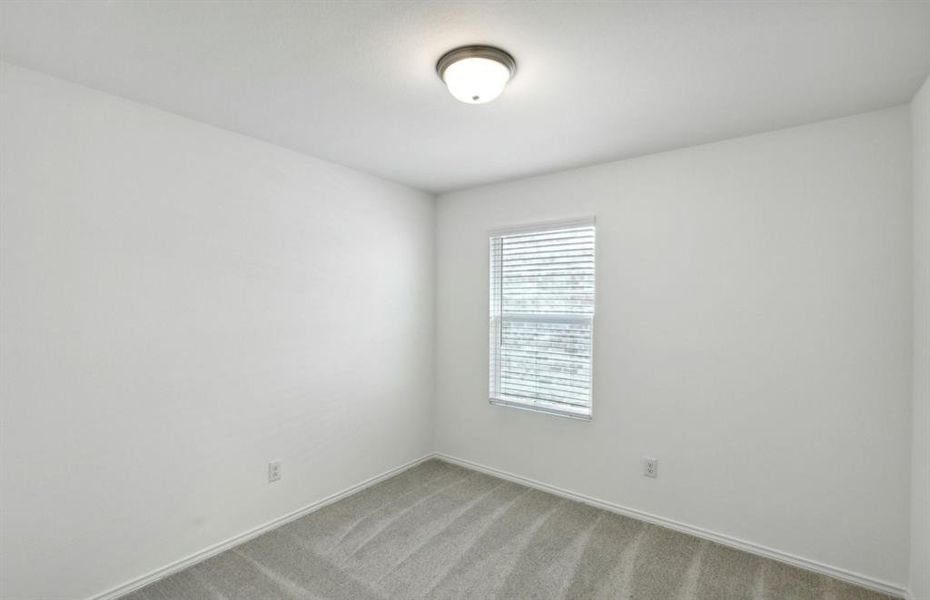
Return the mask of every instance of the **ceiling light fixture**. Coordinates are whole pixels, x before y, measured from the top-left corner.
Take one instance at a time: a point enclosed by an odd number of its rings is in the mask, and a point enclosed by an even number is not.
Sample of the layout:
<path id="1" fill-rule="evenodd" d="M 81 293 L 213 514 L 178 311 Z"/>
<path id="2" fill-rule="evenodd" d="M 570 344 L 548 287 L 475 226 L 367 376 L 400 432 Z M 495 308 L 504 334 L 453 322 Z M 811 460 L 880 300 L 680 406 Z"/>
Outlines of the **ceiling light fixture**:
<path id="1" fill-rule="evenodd" d="M 493 100 L 499 96 L 516 71 L 516 62 L 510 54 L 501 49 L 489 46 L 473 45 L 453 49 L 442 56 L 436 64 L 437 73 L 446 85 L 453 97 L 462 102 L 470 104 L 483 104 Z"/>

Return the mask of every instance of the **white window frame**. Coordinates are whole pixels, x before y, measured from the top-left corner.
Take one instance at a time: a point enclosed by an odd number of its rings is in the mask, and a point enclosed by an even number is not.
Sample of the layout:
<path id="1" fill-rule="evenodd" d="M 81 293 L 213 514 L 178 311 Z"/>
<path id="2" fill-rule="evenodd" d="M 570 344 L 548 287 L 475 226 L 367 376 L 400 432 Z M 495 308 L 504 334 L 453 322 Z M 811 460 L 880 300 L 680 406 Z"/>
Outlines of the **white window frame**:
<path id="1" fill-rule="evenodd" d="M 488 358 L 489 376 L 489 404 L 499 406 L 569 418 L 585 422 L 592 421 L 594 413 L 594 343 L 597 296 L 596 284 L 597 278 L 597 246 L 596 221 L 594 217 L 561 221 L 547 222 L 493 230 L 488 232 L 488 274 L 489 288 L 488 292 L 489 304 L 489 354 Z M 491 250 L 491 244 L 496 237 L 519 234 L 542 233 L 576 227 L 595 227 L 594 274 L 592 287 L 594 299 L 591 316 L 573 315 L 562 315 L 554 316 L 538 314 L 502 315 L 498 308 L 495 315 L 494 304 L 500 302 L 499 292 L 490 277 L 494 272 L 494 254 Z M 590 322 L 591 330 L 591 354 L 588 383 L 590 406 L 587 411 L 580 407 L 576 408 L 540 399 L 521 401 L 494 396 L 495 387 L 499 389 L 500 365 L 495 359 L 500 355 L 502 323 L 509 318 L 516 318 L 522 321 L 532 320 L 561 322 Z M 496 343 L 497 347 L 496 354 L 491 349 L 491 343 Z"/>

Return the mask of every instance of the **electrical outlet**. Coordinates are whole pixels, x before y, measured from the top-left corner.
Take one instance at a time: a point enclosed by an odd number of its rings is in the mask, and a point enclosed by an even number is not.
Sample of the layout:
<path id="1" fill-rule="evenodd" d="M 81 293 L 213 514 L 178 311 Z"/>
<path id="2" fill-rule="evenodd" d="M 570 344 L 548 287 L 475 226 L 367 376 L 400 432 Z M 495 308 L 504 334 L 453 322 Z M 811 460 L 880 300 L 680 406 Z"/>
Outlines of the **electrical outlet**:
<path id="1" fill-rule="evenodd" d="M 281 461 L 273 461 L 268 463 L 268 479 L 269 483 L 275 482 L 281 479 L 282 475 L 282 465 Z"/>
<path id="2" fill-rule="evenodd" d="M 658 459 L 646 456 L 642 456 L 643 464 L 643 475 L 646 477 L 657 478 L 658 474 Z"/>

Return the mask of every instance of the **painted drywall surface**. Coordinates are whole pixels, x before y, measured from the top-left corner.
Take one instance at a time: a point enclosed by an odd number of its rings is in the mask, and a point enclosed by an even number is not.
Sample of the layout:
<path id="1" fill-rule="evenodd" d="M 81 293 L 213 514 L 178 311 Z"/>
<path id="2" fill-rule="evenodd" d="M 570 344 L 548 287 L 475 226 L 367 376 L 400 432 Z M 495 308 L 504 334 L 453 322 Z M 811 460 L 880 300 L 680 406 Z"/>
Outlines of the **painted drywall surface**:
<path id="1" fill-rule="evenodd" d="M 903 586 L 906 580 L 909 497 L 911 337 L 911 226 L 909 120 L 906 106 L 798 128 L 440 196 L 438 202 L 437 451 L 633 508 L 638 509 Z M 496 228 L 593 215 L 598 225 L 594 416 L 590 423 L 488 405 L 487 399 L 487 232 Z M 640 457 L 644 454 L 659 458 L 659 479 L 643 478 Z"/>
<path id="2" fill-rule="evenodd" d="M 434 290 L 434 200 L 430 195 L 26 70 L 2 65 L 2 169 L 2 314 L 2 597 L 22 599 L 87 598 L 429 452 Z M 268 485 L 265 468 L 270 459 L 283 459 L 283 480 Z"/>
<path id="3" fill-rule="evenodd" d="M 914 316 L 912 476 L 911 497 L 910 592 L 914 600 L 930 600 L 930 78 L 911 102 L 913 162 Z"/>

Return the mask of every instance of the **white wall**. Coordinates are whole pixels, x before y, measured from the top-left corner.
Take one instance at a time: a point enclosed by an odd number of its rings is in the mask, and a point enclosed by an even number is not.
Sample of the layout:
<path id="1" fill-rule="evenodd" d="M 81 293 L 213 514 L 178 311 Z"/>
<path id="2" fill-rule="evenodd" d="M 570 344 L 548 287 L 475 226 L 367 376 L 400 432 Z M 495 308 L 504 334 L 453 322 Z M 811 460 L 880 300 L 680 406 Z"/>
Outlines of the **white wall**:
<path id="1" fill-rule="evenodd" d="M 2 337 L 2 597 L 13 599 L 82 598 L 101 592 L 429 452 L 434 291 L 434 199 L 427 194 L 26 70 L 2 65 L 0 139 L 2 216 L 0 278 Z M 266 483 L 266 462 L 283 459 L 283 481 Z"/>
<path id="2" fill-rule="evenodd" d="M 909 120 L 906 106 L 818 124 L 444 195 L 438 200 L 437 450 L 464 459 L 903 586 L 907 580 L 909 503 L 911 330 L 911 224 Z M 594 420 L 587 423 L 487 404 L 487 232 L 493 228 L 596 215 L 598 227 L 598 290 L 595 344 Z M 642 453 L 660 458 L 660 477 L 655 481 L 640 476 Z"/>
<path id="3" fill-rule="evenodd" d="M 2 488 L 0 597 L 83 599 L 422 455 L 432 449 L 904 586 L 908 576 L 909 461 L 913 463 L 910 586 L 916 600 L 928 597 L 928 287 L 930 89 L 926 84 L 911 106 L 914 129 L 914 257 L 912 274 L 909 113 L 902 108 L 442 196 L 435 230 L 432 197 L 398 185 L 0 62 L 0 484 Z M 599 234 L 595 417 L 590 424 L 487 405 L 487 231 L 493 228 L 596 214 Z M 911 276 L 915 277 L 914 444 L 910 445 Z M 660 479 L 641 478 L 639 456 L 646 453 L 660 457 Z M 269 486 L 264 473 L 269 459 L 284 459 L 284 480 Z M 437 309 L 437 403 L 432 406 L 433 310 Z"/>
<path id="4" fill-rule="evenodd" d="M 913 395 L 913 431 L 912 450 L 910 590 L 913 600 L 930 600 L 930 78 L 911 102 L 913 164 L 914 314 Z"/>

